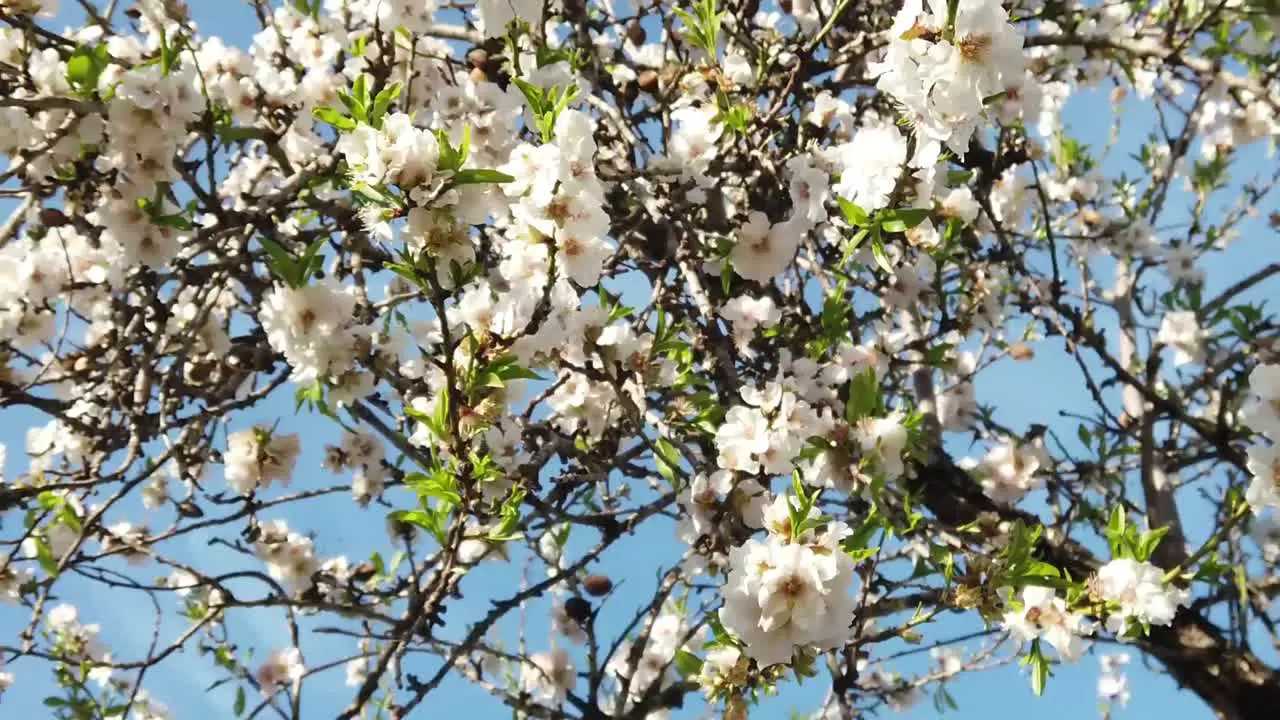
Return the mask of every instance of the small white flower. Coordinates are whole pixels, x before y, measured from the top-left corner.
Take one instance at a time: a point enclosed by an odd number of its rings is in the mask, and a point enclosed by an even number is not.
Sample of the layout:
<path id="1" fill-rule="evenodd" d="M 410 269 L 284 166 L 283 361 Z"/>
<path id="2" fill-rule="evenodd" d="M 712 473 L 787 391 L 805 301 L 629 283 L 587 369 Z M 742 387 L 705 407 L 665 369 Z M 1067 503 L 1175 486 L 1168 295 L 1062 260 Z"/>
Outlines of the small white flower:
<path id="1" fill-rule="evenodd" d="M 1259 365 L 1249 375 L 1249 389 L 1253 397 L 1241 409 L 1240 420 L 1247 427 L 1266 436 L 1274 442 L 1280 442 L 1280 364 Z"/>
<path id="2" fill-rule="evenodd" d="M 235 490 L 243 494 L 266 489 L 276 482 L 284 486 L 288 485 L 301 448 L 297 434 L 282 435 L 274 434 L 264 428 L 254 427 L 228 435 L 228 447 L 224 457 L 226 479 Z"/>
<path id="3" fill-rule="evenodd" d="M 1004 626 L 1021 640 L 1027 642 L 1041 637 L 1052 646 L 1063 660 L 1076 661 L 1084 649 L 1081 636 L 1092 632 L 1090 625 L 1079 615 L 1070 611 L 1063 599 L 1058 597 L 1053 589 L 1036 586 L 1028 586 L 1023 589 L 1021 596 L 1022 609 L 1004 613 Z"/>
<path id="4" fill-rule="evenodd" d="M 534 654 L 521 668 L 521 687 L 536 700 L 551 705 L 557 705 L 563 701 L 568 693 L 576 687 L 577 681 L 576 669 L 569 654 L 561 648 L 555 648 L 549 652 Z"/>
<path id="5" fill-rule="evenodd" d="M 1126 557 L 1111 561 L 1100 568 L 1092 585 L 1097 595 L 1107 602 L 1117 604 L 1118 608 L 1110 613 L 1106 619 L 1106 630 L 1118 634 L 1124 632 L 1129 618 L 1152 625 L 1167 625 L 1171 623 L 1178 607 L 1186 604 L 1189 598 L 1189 592 L 1165 585 L 1162 570 L 1148 562 L 1140 562 Z"/>
<path id="6" fill-rule="evenodd" d="M 1254 444 L 1247 449 L 1247 467 L 1253 477 L 1246 491 L 1245 498 L 1254 513 L 1259 514 L 1266 508 L 1280 508 L 1280 445 L 1275 444 L 1269 445 Z"/>
<path id="7" fill-rule="evenodd" d="M 729 257 L 734 269 L 743 278 L 767 284 L 778 274 L 785 270 L 795 256 L 801 236 L 809 230 L 808 222 L 794 218 L 771 226 L 766 216 L 758 211 L 752 211 L 747 222 L 739 231 L 737 241 Z"/>
<path id="8" fill-rule="evenodd" d="M 1173 347 L 1175 351 L 1175 364 L 1179 366 L 1195 362 L 1202 362 L 1205 356 L 1204 340 L 1205 334 L 1194 311 L 1169 311 L 1164 316 L 1155 342 Z"/>
<path id="9" fill-rule="evenodd" d="M 296 684 L 301 678 L 305 672 L 300 652 L 296 647 L 273 651 L 266 661 L 259 667 L 255 674 L 255 678 L 263 695 L 269 697 L 273 695 L 283 686 Z"/>

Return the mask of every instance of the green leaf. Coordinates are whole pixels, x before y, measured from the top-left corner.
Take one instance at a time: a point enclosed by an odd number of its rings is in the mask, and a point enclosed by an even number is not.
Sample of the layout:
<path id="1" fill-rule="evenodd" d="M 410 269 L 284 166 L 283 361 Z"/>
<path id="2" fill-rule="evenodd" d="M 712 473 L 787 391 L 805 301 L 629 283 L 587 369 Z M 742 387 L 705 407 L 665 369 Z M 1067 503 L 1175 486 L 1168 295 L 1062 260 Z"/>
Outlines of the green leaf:
<path id="1" fill-rule="evenodd" d="M 233 713 L 237 716 L 241 715 L 245 708 L 246 699 L 244 689 L 243 687 L 239 687 L 238 686 L 233 708 Z"/>
<path id="2" fill-rule="evenodd" d="M 530 380 L 542 380 L 541 376 L 530 370 L 519 365 L 517 357 L 510 355 L 499 357 L 487 369 L 502 380 L 507 381 L 519 379 Z"/>
<path id="3" fill-rule="evenodd" d="M 364 182 L 358 182 L 351 185 L 351 190 L 367 203 L 376 205 L 382 207 L 397 207 L 399 204 L 396 199 L 382 189 Z"/>
<path id="4" fill-rule="evenodd" d="M 166 33 L 161 33 L 160 40 L 160 55 L 159 60 L 162 74 L 167 76 L 171 71 L 178 58 L 186 47 L 187 40 L 184 36 L 179 35 L 174 38 L 175 42 L 171 45 L 168 42 Z"/>
<path id="5" fill-rule="evenodd" d="M 394 522 L 411 525 L 425 529 L 435 535 L 437 531 L 437 526 L 435 516 L 427 512 L 420 510 L 414 510 L 410 511 L 394 511 L 387 516 Z"/>
<path id="6" fill-rule="evenodd" d="M 250 127 L 236 126 L 227 124 L 225 125 L 220 125 L 215 129 L 220 140 L 225 143 L 239 142 L 262 137 L 264 132 L 255 127 Z"/>
<path id="7" fill-rule="evenodd" d="M 316 240 L 308 247 L 299 264 L 300 271 L 302 275 L 300 279 L 301 284 L 304 284 L 307 277 L 321 269 L 323 265 L 323 257 L 318 254 L 323 247 L 326 241 L 323 237 Z"/>
<path id="8" fill-rule="evenodd" d="M 1233 577 L 1234 585 L 1241 603 L 1246 607 L 1248 607 L 1249 588 L 1245 569 L 1242 564 L 1237 564 L 1233 570 Z"/>
<path id="9" fill-rule="evenodd" d="M 1144 533 L 1139 540 L 1135 549 L 1135 559 L 1141 562 L 1149 560 L 1152 555 L 1168 532 L 1170 528 L 1167 525 Z"/>
<path id="10" fill-rule="evenodd" d="M 1039 638 L 1032 641 L 1030 652 L 1020 663 L 1029 667 L 1031 675 L 1031 684 L 1033 692 L 1038 696 L 1042 695 L 1048 679 L 1051 675 L 1048 659 L 1042 653 Z"/>
<path id="11" fill-rule="evenodd" d="M 1047 662 L 1042 657 L 1040 661 L 1033 664 L 1031 680 L 1033 692 L 1038 696 L 1042 696 L 1050 673 Z"/>
<path id="12" fill-rule="evenodd" d="M 1123 542 L 1126 532 L 1126 513 L 1121 505 L 1117 504 L 1113 509 L 1108 522 L 1105 534 L 1110 546 L 1113 557 L 1118 557 L 1123 546 Z"/>
<path id="13" fill-rule="evenodd" d="M 867 225 L 869 220 L 868 214 L 861 207 L 842 197 L 837 197 L 837 201 L 843 215 L 847 222 L 856 227 L 862 227 Z"/>
<path id="14" fill-rule="evenodd" d="M 193 230 L 194 226 L 183 214 L 172 214 L 170 215 L 158 215 L 151 217 L 152 223 L 162 226 L 183 231 Z"/>
<path id="15" fill-rule="evenodd" d="M 58 563 L 54 558 L 50 548 L 44 538 L 36 536 L 33 539 L 36 547 L 37 559 L 40 565 L 49 575 L 53 576 L 58 574 Z"/>
<path id="16" fill-rule="evenodd" d="M 840 262 L 840 267 L 846 266 L 862 243 L 869 236 L 869 230 L 866 228 L 862 228 L 855 233 L 847 243 Z"/>
<path id="17" fill-rule="evenodd" d="M 469 123 L 464 123 L 462 130 L 462 137 L 458 149 L 458 166 L 459 168 L 467 162 L 471 147 L 471 127 Z"/>
<path id="18" fill-rule="evenodd" d="M 848 422 L 855 423 L 863 418 L 875 415 L 883 402 L 880 385 L 876 377 L 874 369 L 868 368 L 851 379 L 849 389 L 849 398 L 846 404 L 845 417 Z"/>
<path id="19" fill-rule="evenodd" d="M 654 458 L 656 466 L 660 475 L 671 483 L 673 487 L 678 487 L 679 483 L 677 471 L 680 460 L 680 456 L 673 444 L 664 438 L 659 438 L 655 443 L 655 453 Z"/>
<path id="20" fill-rule="evenodd" d="M 433 418 L 431 414 L 419 410 L 411 406 L 406 405 L 404 408 L 404 414 L 428 426 L 433 422 Z"/>
<path id="21" fill-rule="evenodd" d="M 885 212 L 882 216 L 881 227 L 888 232 L 904 233 L 909 229 L 918 225 L 926 219 L 930 213 L 926 210 L 919 208 L 901 208 Z"/>
<path id="22" fill-rule="evenodd" d="M 50 511 L 59 506 L 63 501 L 58 495 L 50 491 L 42 491 L 37 497 L 38 506 L 43 510 Z"/>
<path id="23" fill-rule="evenodd" d="M 402 88 L 401 84 L 397 82 L 383 89 L 376 97 L 373 102 L 372 109 L 370 113 L 370 124 L 376 127 L 381 127 L 381 122 L 391 103 L 395 101 L 400 95 Z"/>
<path id="24" fill-rule="evenodd" d="M 299 411 L 303 404 L 307 404 L 309 408 L 314 408 L 317 403 L 323 402 L 324 390 L 323 384 L 317 381 L 310 385 L 299 387 L 295 394 L 295 414 Z"/>
<path id="25" fill-rule="evenodd" d="M 488 183 L 507 183 L 515 181 L 514 177 L 496 170 L 488 169 L 465 169 L 457 172 L 453 177 L 453 181 L 455 185 L 477 184 Z"/>
<path id="26" fill-rule="evenodd" d="M 737 641 L 724 627 L 719 617 L 718 612 L 711 612 L 706 617 L 707 623 L 711 630 L 713 635 L 713 640 L 704 644 L 704 649 L 709 649 L 714 647 L 731 646 L 738 646 Z"/>
<path id="27" fill-rule="evenodd" d="M 954 710 L 960 710 L 954 699 L 944 685 L 939 685 L 934 696 L 934 708 L 940 714 L 946 712 L 947 709 Z"/>
<path id="28" fill-rule="evenodd" d="M 437 162 L 438 167 L 443 171 L 456 171 L 460 170 L 462 163 L 462 158 L 458 150 L 453 147 L 450 141 L 448 133 L 441 129 L 435 131 L 439 148 L 439 154 Z"/>
<path id="29" fill-rule="evenodd" d="M 700 658 L 685 650 L 681 649 L 676 652 L 675 664 L 682 678 L 688 678 L 696 676 L 701 672 L 703 662 Z"/>
<path id="30" fill-rule="evenodd" d="M 456 488 L 456 482 L 451 474 L 446 471 L 442 471 L 431 475 L 420 473 L 411 473 L 405 477 L 405 483 L 421 497 L 439 499 L 456 505 L 461 502 L 461 497 Z"/>
<path id="31" fill-rule="evenodd" d="M 321 121 L 329 124 L 341 131 L 346 132 L 355 130 L 357 126 L 356 122 L 334 108 L 328 107 L 318 107 L 313 109 L 313 117 Z"/>
<path id="32" fill-rule="evenodd" d="M 535 116 L 542 116 L 546 107 L 544 99 L 544 92 L 541 87 L 536 86 L 521 78 L 513 78 L 512 81 L 522 93 L 532 109 Z"/>
<path id="33" fill-rule="evenodd" d="M 368 124 L 368 115 L 367 108 L 356 99 L 353 95 L 343 92 L 339 92 L 338 97 L 347 111 L 347 115 L 357 123 L 363 123 Z"/>
<path id="34" fill-rule="evenodd" d="M 1045 578 L 1061 578 L 1061 572 L 1054 565 L 1041 561 L 1032 561 L 1027 570 L 1023 572 L 1024 577 Z"/>
<path id="35" fill-rule="evenodd" d="M 951 352 L 955 349 L 955 344 L 940 344 L 932 347 L 925 353 L 925 363 L 932 367 L 940 367 L 946 364 Z"/>
<path id="36" fill-rule="evenodd" d="M 291 263 L 296 262 L 292 254 L 282 246 L 269 238 L 263 237 L 260 242 L 271 258 L 277 262 L 286 263 Z"/>
<path id="37" fill-rule="evenodd" d="M 894 274 L 894 269 L 886 253 L 877 230 L 873 235 L 872 249 L 874 258 L 878 266 L 888 274 Z"/>
<path id="38" fill-rule="evenodd" d="M 515 531 L 519 524 L 520 517 L 519 512 L 520 504 L 525 496 L 525 491 L 523 487 L 515 485 L 501 507 L 500 512 L 501 521 L 497 527 L 489 531 L 488 540 L 498 542 L 520 539 L 524 534 Z"/>
<path id="39" fill-rule="evenodd" d="M 885 217 L 880 222 L 879 226 L 884 232 L 901 233 L 905 233 L 907 229 L 906 223 L 899 219 L 889 217 Z"/>
<path id="40" fill-rule="evenodd" d="M 354 80 L 351 94 L 354 100 L 360 104 L 367 111 L 371 104 L 371 100 L 368 86 L 369 82 L 368 76 L 363 73 Z"/>
<path id="41" fill-rule="evenodd" d="M 96 89 L 99 77 L 109 63 L 110 59 L 106 43 L 92 48 L 81 46 L 77 47 L 67 62 L 67 68 L 66 79 L 73 89 L 85 94 L 91 93 Z"/>
<path id="42" fill-rule="evenodd" d="M 274 274 L 290 286 L 296 288 L 306 279 L 301 272 L 302 269 L 297 259 L 286 249 L 269 238 L 263 237 L 259 239 L 268 256 L 267 265 Z"/>
<path id="43" fill-rule="evenodd" d="M 385 263 L 383 267 L 395 273 L 408 281 L 416 287 L 422 288 L 426 283 L 413 266 L 403 263 L 393 263 Z"/>
<path id="44" fill-rule="evenodd" d="M 856 561 L 864 560 L 874 554 L 879 548 L 869 546 L 875 533 L 879 531 L 881 527 L 879 520 L 875 515 L 876 511 L 873 506 L 871 513 L 856 530 L 842 542 L 842 549 Z"/>

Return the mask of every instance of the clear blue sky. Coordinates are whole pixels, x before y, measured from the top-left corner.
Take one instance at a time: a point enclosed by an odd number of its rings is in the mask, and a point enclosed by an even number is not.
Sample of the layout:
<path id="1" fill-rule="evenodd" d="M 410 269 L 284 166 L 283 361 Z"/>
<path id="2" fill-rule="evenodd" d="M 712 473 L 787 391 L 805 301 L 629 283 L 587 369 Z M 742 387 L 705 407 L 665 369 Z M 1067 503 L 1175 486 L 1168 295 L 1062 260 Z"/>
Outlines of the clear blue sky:
<path id="1" fill-rule="evenodd" d="M 960 707 L 951 717 L 1069 719 L 1096 717 L 1097 659 L 1089 654 L 1078 665 L 1057 668 L 1044 698 L 1036 698 L 1016 666 L 963 676 L 948 688 Z M 997 418 L 1016 429 L 1038 422 L 1061 427 L 1064 437 L 1074 437 L 1074 422 L 1057 423 L 1058 410 L 1089 410 L 1076 367 L 1057 343 L 1038 344 L 1036 361 L 1004 364 L 984 374 L 978 383 L 979 400 L 999 407 Z M 263 516 L 285 518 L 294 528 L 319 532 L 318 549 L 322 557 L 345 553 L 354 563 L 377 551 L 389 558 L 394 552 L 383 530 L 384 509 L 358 510 L 345 491 Z M 122 660 L 141 658 L 150 639 L 154 612 L 143 594 L 90 593 L 84 580 L 70 576 L 59 583 L 61 599 L 79 606 L 83 621 L 101 623 L 103 636 Z M 232 692 L 225 690 L 206 695 L 205 688 L 220 677 L 209 661 L 196 655 L 193 645 L 149 673 L 145 687 L 185 720 L 223 720 L 229 716 Z M 323 444 L 337 438 L 334 425 L 320 416 L 294 415 L 290 390 L 265 405 L 237 418 L 232 430 L 281 418 L 280 430 L 302 435 L 305 449 L 294 478 L 294 488 L 345 484 L 319 467 Z M 656 560 L 669 561 L 680 552 L 668 521 L 658 518 L 636 535 L 618 543 L 597 568 L 646 595 L 655 583 Z M 1210 714 L 1193 695 L 1177 693 L 1171 681 L 1136 662 L 1128 667 L 1134 700 L 1119 717 L 1211 718 Z M 466 600 L 450 606 L 448 629 L 455 638 L 471 619 L 484 612 L 489 598 L 509 596 L 519 579 L 519 561 L 506 568 L 479 568 L 464 584 Z M 1277 257 L 1274 235 L 1255 223 L 1255 232 L 1209 263 L 1207 297 L 1259 263 Z M 23 661 L 10 666 L 18 681 L 0 704 L 0 718 L 41 718 L 49 712 L 39 704 L 48 685 L 47 664 Z M 256 23 L 246 3 L 194 1 L 194 17 L 205 35 L 220 35 L 230 44 L 245 47 Z M 436 692 L 422 716 L 496 718 L 510 715 L 480 690 L 453 679 Z M 256 649 L 256 657 L 288 644 L 287 628 L 278 612 L 234 613 L 230 636 Z M 305 717 L 330 717 L 352 697 L 339 668 L 307 684 L 304 699 Z M 1066 115 L 1067 126 L 1077 136 L 1096 142 L 1105 139 L 1111 107 L 1104 95 L 1080 98 Z M 0 442 L 9 446 L 8 477 L 26 468 L 22 451 L 25 429 L 44 420 L 26 409 L 0 410 Z M 254 564 L 207 545 L 209 537 L 188 537 L 180 547 L 165 547 L 211 573 Z M 804 688 L 788 687 L 779 698 L 772 699 L 752 717 L 781 718 L 790 710 L 811 711 L 826 689 L 816 680 Z M 354 642 L 308 633 L 303 646 L 310 666 L 350 653 Z M 929 641 L 978 629 L 978 619 L 971 615 L 942 621 L 924 630 Z M 529 606 L 529 645 L 532 651 L 547 646 L 546 603 Z M 22 608 L 0 605 L 0 638 L 14 639 L 29 618 Z M 1204 537 L 1208 522 L 1191 508 L 1183 508 L 1192 542 Z M 614 627 L 633 607 L 621 603 L 602 612 L 602 626 Z M 920 670 L 930 661 L 923 652 L 915 660 L 890 666 L 905 673 Z M 931 718 L 937 715 L 928 699 L 901 717 Z M 161 641 L 174 637 L 182 626 L 171 617 L 162 625 Z M 222 487 L 221 468 L 213 468 L 207 479 L 212 488 Z M 173 520 L 166 512 L 148 520 L 153 527 L 164 527 Z M 73 2 L 63 0 L 68 9 L 55 27 L 78 15 Z M 433 671 L 436 662 L 416 662 L 419 675 Z M 140 508 L 109 519 L 141 519 Z M 698 702 L 691 696 L 694 707 L 679 716 L 693 718 Z M 1126 112 L 1150 115 L 1128 102 Z M 896 652 L 903 646 L 884 645 L 880 653 Z M 329 617 L 308 625 L 336 625 Z M 952 449 L 964 455 L 966 448 L 954 440 Z M 512 638 L 515 628 L 508 622 L 505 635 Z"/>

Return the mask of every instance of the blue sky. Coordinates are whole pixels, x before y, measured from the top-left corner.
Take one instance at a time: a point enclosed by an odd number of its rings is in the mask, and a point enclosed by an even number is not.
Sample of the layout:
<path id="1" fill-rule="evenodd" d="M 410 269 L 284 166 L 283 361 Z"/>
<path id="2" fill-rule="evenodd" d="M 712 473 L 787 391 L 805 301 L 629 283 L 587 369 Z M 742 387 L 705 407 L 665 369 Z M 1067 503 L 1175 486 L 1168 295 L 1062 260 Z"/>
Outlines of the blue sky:
<path id="1" fill-rule="evenodd" d="M 351 502 L 344 477 L 334 477 L 319 467 L 323 444 L 337 439 L 336 426 L 319 416 L 294 415 L 290 390 L 235 420 L 231 430 L 280 419 L 280 431 L 300 433 L 305 448 L 294 479 L 294 488 L 336 487 L 333 493 L 263 516 L 288 520 L 291 527 L 319 532 L 318 549 L 322 557 L 343 553 L 355 563 L 376 551 L 389 558 L 394 552 L 383 529 L 384 508 L 357 509 Z M 1095 718 L 1097 659 L 1089 654 L 1076 665 L 1057 668 L 1044 698 L 1035 698 L 1016 665 L 963 676 L 948 687 L 961 709 L 948 715 L 961 718 Z M 997 407 L 997 418 L 1013 429 L 1044 422 L 1073 439 L 1075 422 L 1057 420 L 1058 411 L 1089 411 L 1075 365 L 1055 340 L 1036 345 L 1037 359 L 1027 363 L 1003 362 L 978 380 L 978 398 Z M 155 612 L 143 593 L 92 591 L 85 580 L 68 576 L 59 585 L 61 599 L 79 606 L 83 621 L 101 623 L 103 637 L 123 660 L 141 657 L 150 641 Z M 205 689 L 220 677 L 207 659 L 197 656 L 192 645 L 148 674 L 147 688 L 182 718 L 220 720 L 228 717 L 233 692 L 225 688 L 207 695 Z M 668 562 L 680 553 L 669 520 L 656 518 L 636 535 L 620 541 L 597 567 L 643 597 L 654 587 L 660 561 Z M 1178 693 L 1169 678 L 1144 669 L 1137 656 L 1128 669 L 1134 698 L 1121 717 L 1211 718 L 1211 714 L 1194 696 Z M 507 597 L 519 581 L 520 557 L 509 568 L 481 567 L 465 580 L 464 598 L 450 607 L 447 631 L 455 638 L 470 620 L 486 612 L 489 597 Z M 1277 257 L 1274 235 L 1253 224 L 1255 230 L 1228 251 L 1206 263 L 1208 297 L 1260 263 Z M 255 23 L 246 3 L 196 1 L 194 16 L 203 33 L 245 48 Z M 23 660 L 7 668 L 17 674 L 17 683 L 0 704 L 1 717 L 45 717 L 49 712 L 39 704 L 48 685 L 46 665 Z M 229 624 L 232 638 L 261 655 L 289 643 L 284 619 L 276 610 L 235 614 Z M 461 712 L 484 718 L 507 715 L 480 690 L 455 679 L 446 682 L 431 700 L 426 715 L 448 717 Z M 1078 99 L 1064 118 L 1070 132 L 1090 141 L 1104 141 L 1113 107 L 1102 92 Z M 338 668 L 308 683 L 304 696 L 304 717 L 330 717 L 352 697 Z M 254 564 L 208 544 L 212 536 L 193 534 L 164 549 L 212 573 Z M 0 410 L 0 442 L 11 447 L 6 469 L 10 477 L 23 469 L 21 451 L 25 429 L 44 420 L 26 409 Z M 789 687 L 752 717 L 785 717 L 787 710 L 812 710 L 826 688 L 816 680 L 804 688 Z M 355 643 L 311 632 L 303 644 L 309 666 L 350 653 Z M 980 629 L 976 616 L 949 617 L 924 630 L 929 641 Z M 546 602 L 529 606 L 527 633 L 533 651 L 547 647 Z M 29 618 L 20 607 L 0 606 L 0 638 L 15 638 Z M 1184 505 L 1184 521 L 1193 543 L 1207 534 L 1209 521 Z M 601 626 L 616 629 L 633 608 L 621 602 L 604 607 Z M 160 641 L 173 638 L 182 628 L 169 607 L 163 607 Z M 1144 131 L 1150 112 L 1131 100 L 1121 106 Z M 900 717 L 929 719 L 938 715 L 927 700 Z M 928 653 L 891 666 L 903 672 L 925 669 Z M 424 676 L 435 670 L 434 661 L 418 661 L 405 667 Z M 949 449 L 963 456 L 968 450 L 962 438 L 952 438 Z M 214 489 L 221 486 L 221 468 L 214 468 L 206 479 Z M 134 507 L 109 519 L 138 519 L 143 511 Z M 173 522 L 168 514 L 148 520 L 157 528 Z M 896 652 L 905 647 L 890 643 L 878 648 L 879 655 Z M 337 624 L 329 617 L 303 623 L 311 627 Z M 570 556 L 585 545 L 586 537 L 571 540 Z M 505 638 L 514 639 L 517 629 L 510 621 L 503 626 Z M 1259 156 L 1251 165 L 1262 169 L 1267 161 Z M 1123 157 L 1108 163 L 1108 168 L 1122 167 Z M 243 585 L 244 593 L 261 592 L 261 588 Z M 976 650 L 976 639 L 965 646 Z"/>

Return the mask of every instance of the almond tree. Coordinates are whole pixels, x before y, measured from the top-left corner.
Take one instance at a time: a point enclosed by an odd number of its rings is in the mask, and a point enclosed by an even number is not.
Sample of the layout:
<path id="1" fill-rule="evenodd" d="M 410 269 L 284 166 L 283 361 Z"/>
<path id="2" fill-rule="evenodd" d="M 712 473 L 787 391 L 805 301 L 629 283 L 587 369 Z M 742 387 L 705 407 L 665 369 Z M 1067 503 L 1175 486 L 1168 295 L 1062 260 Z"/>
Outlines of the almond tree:
<path id="1" fill-rule="evenodd" d="M 1071 3 L 1043 0 L 585 2 L 581 0 L 249 0 L 256 24 L 245 46 L 201 32 L 205 3 L 0 0 L 0 144 L 7 218 L 0 230 L 0 424 L 23 448 L 0 454 L 0 615 L 22 629 L 0 639 L 0 687 L 7 702 L 31 702 L 59 718 L 168 718 L 182 696 L 153 677 L 182 662 L 210 668 L 229 717 L 425 718 L 446 680 L 473 683 L 521 718 L 769 717 L 765 697 L 819 684 L 827 690 L 813 718 L 853 718 L 931 697 L 941 711 L 959 675 L 1015 663 L 1038 695 L 1060 665 L 1100 653 L 1105 716 L 1128 697 L 1117 641 L 1226 720 L 1272 717 L 1280 705 L 1280 664 L 1271 598 L 1280 591 L 1280 339 L 1276 315 L 1275 191 L 1280 8 L 1254 0 Z M 132 607 L 154 629 L 133 648 L 111 648 L 105 638 L 123 618 L 106 607 Z M 1025 404 L 990 401 L 1019 363 L 1045 368 Z M 285 646 L 242 631 L 253 618 L 288 629 Z M 925 651 L 935 659 L 928 673 L 903 669 Z"/>

